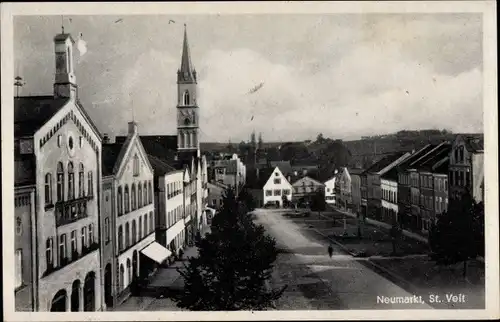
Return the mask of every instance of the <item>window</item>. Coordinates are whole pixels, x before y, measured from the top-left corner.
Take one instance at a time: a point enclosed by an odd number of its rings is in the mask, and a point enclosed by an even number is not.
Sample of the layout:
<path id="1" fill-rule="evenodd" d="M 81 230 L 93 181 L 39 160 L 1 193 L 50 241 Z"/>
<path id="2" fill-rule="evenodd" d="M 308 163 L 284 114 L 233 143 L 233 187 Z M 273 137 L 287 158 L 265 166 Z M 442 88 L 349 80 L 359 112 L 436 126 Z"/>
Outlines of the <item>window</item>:
<path id="1" fill-rule="evenodd" d="M 86 227 L 82 227 L 81 230 L 81 239 L 82 249 L 86 247 L 87 247 L 87 229 Z"/>
<path id="2" fill-rule="evenodd" d="M 139 176 L 140 169 L 139 158 L 137 155 L 138 154 L 135 154 L 133 160 L 133 175 L 135 176 Z"/>
<path id="3" fill-rule="evenodd" d="M 183 105 L 188 106 L 186 105 L 190 105 L 190 96 L 188 91 L 185 91 L 183 95 Z"/>
<path id="4" fill-rule="evenodd" d="M 444 191 L 447 192 L 448 190 L 448 183 L 446 179 L 444 181 Z"/>
<path id="5" fill-rule="evenodd" d="M 458 162 L 459 160 L 459 155 L 458 148 L 456 148 L 454 152 L 455 162 Z"/>
<path id="6" fill-rule="evenodd" d="M 280 196 L 281 194 L 281 190 L 277 189 L 278 190 L 274 190 L 274 196 Z"/>
<path id="7" fill-rule="evenodd" d="M 148 204 L 147 200 L 148 196 L 148 191 L 146 182 L 144 182 L 143 187 L 143 192 L 144 196 L 143 197 L 143 201 L 144 205 L 147 205 Z"/>
<path id="8" fill-rule="evenodd" d="M 467 171 L 465 173 L 465 183 L 466 187 L 470 187 L 470 173 L 468 168 Z"/>
<path id="9" fill-rule="evenodd" d="M 129 191 L 128 186 L 129 185 L 125 185 L 124 198 L 124 213 L 128 213 L 130 209 Z"/>
<path id="10" fill-rule="evenodd" d="M 137 241 L 137 231 L 136 222 L 134 219 L 132 222 L 132 244 L 135 245 Z"/>
<path id="11" fill-rule="evenodd" d="M 93 175 L 92 171 L 89 171 L 88 174 L 88 196 L 93 196 Z"/>
<path id="12" fill-rule="evenodd" d="M 72 257 L 77 253 L 77 231 L 75 230 L 74 229 L 71 233 L 71 249 L 72 259 L 76 259 Z"/>
<path id="13" fill-rule="evenodd" d="M 130 244 L 130 226 L 128 222 L 127 222 L 125 226 L 125 248 L 128 248 Z"/>
<path id="14" fill-rule="evenodd" d="M 125 284 L 124 279 L 125 275 L 124 268 L 123 264 L 120 264 L 120 273 L 119 280 L 120 278 L 119 284 L 120 290 L 123 290 L 125 288 Z"/>
<path id="15" fill-rule="evenodd" d="M 153 194 L 152 185 L 151 181 L 149 181 L 148 188 L 148 201 L 150 205 L 153 201 Z"/>
<path id="16" fill-rule="evenodd" d="M 89 245 L 91 245 L 94 241 L 93 226 L 93 224 L 91 224 L 88 226 L 89 234 Z"/>
<path id="17" fill-rule="evenodd" d="M 266 196 L 272 196 L 272 190 L 266 190 Z"/>
<path id="18" fill-rule="evenodd" d="M 136 209 L 137 209 L 137 198 L 135 184 L 134 182 L 131 187 L 132 204 L 132 211 Z"/>
<path id="19" fill-rule="evenodd" d="M 57 201 L 62 202 L 60 201 L 64 201 L 64 172 L 63 165 L 60 161 L 57 165 Z"/>
<path id="20" fill-rule="evenodd" d="M 290 195 L 290 190 L 289 189 L 285 189 L 284 192 L 285 195 Z"/>
<path id="21" fill-rule="evenodd" d="M 145 214 L 144 217 L 143 221 L 144 227 L 144 234 L 145 236 L 149 235 L 148 232 L 147 216 L 147 214 Z"/>
<path id="22" fill-rule="evenodd" d="M 275 178 L 274 180 L 274 184 L 280 184 L 281 183 L 281 179 L 279 178 Z"/>
<path id="23" fill-rule="evenodd" d="M 57 143 L 58 147 L 61 147 L 62 143 L 62 135 L 58 135 L 57 139 Z"/>
<path id="24" fill-rule="evenodd" d="M 154 230 L 154 221 L 153 212 L 150 212 L 149 215 L 150 224 L 149 222 L 150 228 L 150 232 L 153 232 Z"/>
<path id="25" fill-rule="evenodd" d="M 16 275 L 15 282 L 15 286 L 16 288 L 21 286 L 23 281 L 22 280 L 23 271 L 22 262 L 22 249 L 17 249 L 15 253 L 15 271 Z"/>
<path id="26" fill-rule="evenodd" d="M 69 162 L 68 167 L 68 199 L 71 200 L 75 198 L 75 191 L 74 174 L 74 170 L 73 163 L 71 162 Z"/>
<path id="27" fill-rule="evenodd" d="M 118 214 L 119 216 L 123 214 L 123 202 L 122 187 L 120 186 L 118 187 L 117 198 L 117 206 Z"/>
<path id="28" fill-rule="evenodd" d="M 132 279 L 132 275 L 131 264 L 130 258 L 127 258 L 127 263 L 126 261 L 127 269 L 128 283 L 131 283 Z"/>
<path id="29" fill-rule="evenodd" d="M 17 217 L 16 220 L 16 233 L 17 235 L 21 235 L 22 233 L 22 221 L 20 217 Z"/>
<path id="30" fill-rule="evenodd" d="M 82 163 L 80 163 L 79 166 L 79 198 L 83 197 L 84 195 L 84 167 Z"/>
<path id="31" fill-rule="evenodd" d="M 48 205 L 52 204 L 52 180 L 50 172 L 45 175 L 45 205 Z"/>
<path id="32" fill-rule="evenodd" d="M 142 216 L 139 216 L 138 229 L 139 238 L 137 239 L 141 240 L 143 236 L 142 235 Z"/>
<path id="33" fill-rule="evenodd" d="M 59 246 L 60 265 L 64 265 L 64 261 L 65 262 L 67 257 L 66 250 L 66 234 L 62 234 L 60 237 Z"/>
<path id="34" fill-rule="evenodd" d="M 82 148 L 83 146 L 83 138 L 81 135 L 79 138 L 79 147 Z"/>
<path id="35" fill-rule="evenodd" d="M 110 240 L 110 229 L 109 218 L 105 218 L 104 222 L 105 238 L 106 243 L 108 243 Z"/>
<path id="36" fill-rule="evenodd" d="M 123 244 L 123 228 L 121 224 L 118 229 L 118 247 L 119 251 L 122 251 L 124 249 Z"/>
<path id="37" fill-rule="evenodd" d="M 47 268 L 52 267 L 53 267 L 53 242 L 52 238 L 48 238 L 46 242 L 46 262 Z"/>
<path id="38" fill-rule="evenodd" d="M 138 185 L 138 208 L 141 208 L 143 205 L 142 200 L 143 200 L 142 196 L 143 198 L 142 191 L 142 186 L 139 182 Z"/>
<path id="39" fill-rule="evenodd" d="M 459 161 L 462 162 L 464 161 L 464 148 L 462 145 L 459 149 Z"/>

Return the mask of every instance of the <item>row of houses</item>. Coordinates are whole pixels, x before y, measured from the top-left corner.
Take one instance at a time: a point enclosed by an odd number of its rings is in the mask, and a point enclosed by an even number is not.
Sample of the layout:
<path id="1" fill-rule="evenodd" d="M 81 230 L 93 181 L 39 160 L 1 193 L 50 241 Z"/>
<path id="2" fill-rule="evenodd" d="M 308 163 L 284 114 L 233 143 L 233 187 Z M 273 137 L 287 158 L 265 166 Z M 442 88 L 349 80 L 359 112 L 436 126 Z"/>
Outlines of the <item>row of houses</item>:
<path id="1" fill-rule="evenodd" d="M 127 135 L 116 137 L 114 143 L 99 131 L 79 100 L 72 56 L 74 41 L 70 34 L 61 33 L 54 38 L 56 65 L 54 93 L 46 96 L 14 97 L 14 210 L 15 238 L 14 242 L 15 304 L 17 311 L 100 311 L 115 306 L 126 298 L 135 286 L 147 281 L 161 265 L 168 265 L 179 251 L 192 243 L 196 234 L 202 234 L 207 225 L 205 211 L 208 201 L 208 176 L 206 158 L 200 155 L 199 147 L 196 96 L 196 73 L 192 67 L 185 32 L 181 67 L 177 73 L 179 94 L 177 104 L 178 116 L 177 135 L 155 136 L 140 136 L 137 123 L 129 121 Z"/>
<path id="2" fill-rule="evenodd" d="M 359 214 L 363 216 L 390 224 L 398 223 L 402 228 L 419 233 L 426 236 L 431 225 L 441 213 L 445 212 L 451 199 L 460 198 L 461 194 L 467 189 L 471 192 L 476 202 L 482 202 L 484 198 L 484 144 L 482 135 L 458 134 L 453 142 L 445 141 L 439 144 L 430 144 L 417 151 L 396 153 L 385 157 L 367 169 L 351 169 L 343 168 L 332 180 L 335 186 L 335 203 L 339 208 Z"/>

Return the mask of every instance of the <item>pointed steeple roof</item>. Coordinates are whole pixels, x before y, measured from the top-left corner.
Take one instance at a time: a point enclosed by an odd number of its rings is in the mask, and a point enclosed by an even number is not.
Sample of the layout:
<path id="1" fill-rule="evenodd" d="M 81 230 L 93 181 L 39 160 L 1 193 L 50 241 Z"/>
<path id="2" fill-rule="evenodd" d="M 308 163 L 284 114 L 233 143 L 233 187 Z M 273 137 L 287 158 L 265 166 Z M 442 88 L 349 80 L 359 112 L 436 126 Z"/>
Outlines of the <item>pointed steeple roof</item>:
<path id="1" fill-rule="evenodd" d="M 184 24 L 184 34 L 183 47 L 181 61 L 181 67 L 179 71 L 179 80 L 186 81 L 196 81 L 196 72 L 191 61 L 189 45 L 188 41 L 186 24 Z"/>

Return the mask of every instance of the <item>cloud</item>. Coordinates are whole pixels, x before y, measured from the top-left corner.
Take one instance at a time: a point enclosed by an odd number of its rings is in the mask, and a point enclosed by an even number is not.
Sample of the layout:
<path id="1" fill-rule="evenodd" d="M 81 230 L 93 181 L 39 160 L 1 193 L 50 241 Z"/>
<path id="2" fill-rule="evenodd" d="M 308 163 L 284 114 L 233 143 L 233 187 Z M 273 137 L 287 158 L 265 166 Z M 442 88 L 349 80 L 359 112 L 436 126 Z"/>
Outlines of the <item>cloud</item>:
<path id="1" fill-rule="evenodd" d="M 457 132 L 482 131 L 482 49 L 481 16 L 473 14 L 413 14 L 401 15 L 373 14 L 367 15 L 338 14 L 334 15 L 231 16 L 221 17 L 188 16 L 193 64 L 197 68 L 202 141 L 238 141 L 249 138 L 251 131 L 262 132 L 264 140 L 293 140 L 313 138 L 319 133 L 335 138 L 351 138 L 406 129 L 431 128 L 447 128 Z M 162 17 L 126 17 L 126 23 L 117 27 L 111 17 L 89 17 L 75 17 L 73 24 L 85 35 L 90 50 L 77 64 L 77 77 L 82 101 L 101 131 L 116 135 L 125 133 L 128 121 L 134 118 L 143 134 L 176 134 L 177 74 L 180 63 L 182 28 L 172 29 Z M 22 89 L 31 94 L 51 93 L 54 67 L 52 35 L 46 30 L 58 30 L 60 19 L 24 18 L 16 23 L 16 63 L 21 65 L 27 85 Z M 249 96 L 248 91 L 263 81 L 263 88 Z M 208 25 L 214 28 L 203 31 Z"/>

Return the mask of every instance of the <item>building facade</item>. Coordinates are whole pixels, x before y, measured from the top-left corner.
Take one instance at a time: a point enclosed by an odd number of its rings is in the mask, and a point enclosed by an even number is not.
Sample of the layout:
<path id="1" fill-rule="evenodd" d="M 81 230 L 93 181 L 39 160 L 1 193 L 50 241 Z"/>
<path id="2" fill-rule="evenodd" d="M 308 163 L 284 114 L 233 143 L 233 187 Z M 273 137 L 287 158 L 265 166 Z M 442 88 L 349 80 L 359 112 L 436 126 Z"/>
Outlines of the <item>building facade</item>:
<path id="1" fill-rule="evenodd" d="M 166 253 L 167 257 L 178 254 L 180 250 L 185 248 L 187 244 L 186 219 L 186 212 L 184 208 L 190 206 L 185 204 L 186 201 L 190 201 L 190 198 L 186 198 L 185 194 L 188 189 L 184 189 L 185 185 L 185 180 L 189 177 L 188 168 L 178 170 L 153 156 L 149 156 L 151 164 L 153 165 L 155 174 L 155 191 L 156 203 L 155 208 L 157 219 L 157 241 L 170 252 Z"/>
<path id="2" fill-rule="evenodd" d="M 155 212 L 153 182 L 153 170 L 139 137 L 137 125 L 135 122 L 128 122 L 128 136 L 123 144 L 103 145 L 103 171 L 106 175 L 103 185 L 104 200 L 109 199 L 114 201 L 107 205 L 107 212 L 111 207 L 111 216 L 102 215 L 102 234 L 106 244 L 113 238 L 115 243 L 109 242 L 114 246 L 112 250 L 113 258 L 103 257 L 103 274 L 105 282 L 105 300 L 111 297 L 115 299 L 114 304 L 123 301 L 141 281 L 146 280 L 155 270 L 154 258 L 149 257 L 148 247 L 155 242 Z"/>
<path id="3" fill-rule="evenodd" d="M 348 169 L 345 167 L 340 170 L 340 174 L 338 182 L 339 188 L 339 194 L 338 198 L 339 202 L 338 206 L 342 209 L 347 210 L 352 210 L 352 195 L 351 176 Z"/>
<path id="4" fill-rule="evenodd" d="M 296 201 L 303 199 L 310 199 L 314 194 L 319 192 L 323 193 L 325 186 L 324 184 L 314 179 L 307 176 L 305 176 L 292 183 L 293 191 L 293 200 Z"/>
<path id="5" fill-rule="evenodd" d="M 381 176 L 395 167 L 409 157 L 410 153 L 399 152 L 385 157 L 371 166 L 366 172 L 367 176 L 367 216 L 376 220 L 382 220 L 383 207 L 382 206 L 382 195 Z"/>
<path id="6" fill-rule="evenodd" d="M 263 178 L 267 177 L 266 181 L 262 188 L 263 200 L 264 205 L 268 204 L 272 204 L 281 207 L 283 206 L 283 198 L 285 197 L 288 201 L 292 202 L 292 192 L 293 188 L 285 176 L 279 168 L 280 167 L 276 167 L 270 174 L 269 176 L 263 174 Z"/>
<path id="7" fill-rule="evenodd" d="M 78 98 L 77 87 L 72 54 L 74 41 L 71 35 L 63 33 L 54 37 L 56 66 L 53 96 L 15 97 L 15 145 L 19 146 L 15 171 L 31 177 L 27 181 L 35 186 L 34 210 L 38 219 L 32 226 L 37 247 L 34 262 L 36 274 L 33 281 L 36 286 L 36 311 L 94 311 L 101 310 L 101 292 L 99 220 L 101 168 L 101 135 L 86 113 Z"/>
<path id="8" fill-rule="evenodd" d="M 245 185 L 246 181 L 246 167 L 240 159 L 236 153 L 231 156 L 226 156 L 219 160 L 213 160 L 211 167 L 214 174 L 214 182 L 225 185 L 234 188 L 236 185 L 241 186 Z"/>
<path id="9" fill-rule="evenodd" d="M 351 181 L 351 187 L 352 205 L 352 209 L 354 213 L 360 214 L 362 209 L 361 208 L 361 199 L 362 201 L 361 192 L 361 180 L 364 170 L 362 169 L 352 169 L 348 172 L 350 173 Z"/>
<path id="10" fill-rule="evenodd" d="M 336 171 L 335 175 L 324 183 L 325 187 L 325 202 L 328 204 L 335 205 L 336 203 L 336 197 L 335 188 L 338 177 Z"/>
<path id="11" fill-rule="evenodd" d="M 209 207 L 210 207 L 217 210 L 222 208 L 225 191 L 227 187 L 217 183 L 210 183 L 209 181 L 208 186 L 208 203 Z"/>
<path id="12" fill-rule="evenodd" d="M 34 242 L 36 239 L 36 231 L 31 227 L 36 227 L 35 206 L 35 199 L 36 189 L 32 184 L 27 186 L 19 186 L 15 187 L 14 195 L 15 231 L 15 271 L 15 307 L 16 311 L 35 311 L 37 299 L 36 297 L 38 280 L 37 277 L 36 246 Z"/>
<path id="13" fill-rule="evenodd" d="M 450 154 L 449 173 L 449 189 L 450 199 L 460 198 L 460 195 L 468 189 L 476 202 L 484 201 L 484 140 L 482 135 L 458 135 L 452 144 L 452 149 Z"/>

